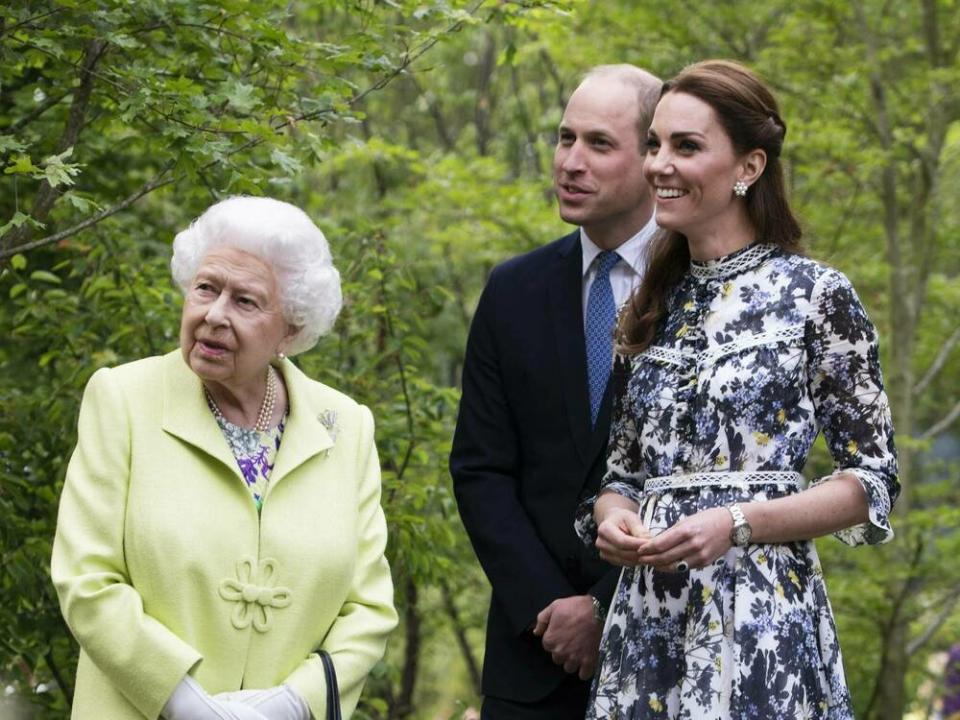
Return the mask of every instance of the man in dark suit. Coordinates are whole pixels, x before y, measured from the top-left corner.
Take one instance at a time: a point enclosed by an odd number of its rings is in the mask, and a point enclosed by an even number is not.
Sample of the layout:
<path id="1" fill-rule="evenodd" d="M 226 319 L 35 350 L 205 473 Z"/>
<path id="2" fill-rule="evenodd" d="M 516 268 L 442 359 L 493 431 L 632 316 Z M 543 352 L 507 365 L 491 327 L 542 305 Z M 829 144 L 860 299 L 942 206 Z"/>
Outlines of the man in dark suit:
<path id="1" fill-rule="evenodd" d="M 488 618 L 483 681 L 483 720 L 583 719 L 605 614 L 619 574 L 579 541 L 572 528 L 577 504 L 596 493 L 603 473 L 611 403 L 607 387 L 615 308 L 626 300 L 643 270 L 643 247 L 654 231 L 653 196 L 641 173 L 647 130 L 662 84 L 656 77 L 627 64 L 592 69 L 570 98 L 561 121 L 554 160 L 554 182 L 562 219 L 580 228 L 568 236 L 502 264 L 492 272 L 473 319 L 465 357 L 462 398 L 450 463 L 460 514 L 493 590 Z"/>

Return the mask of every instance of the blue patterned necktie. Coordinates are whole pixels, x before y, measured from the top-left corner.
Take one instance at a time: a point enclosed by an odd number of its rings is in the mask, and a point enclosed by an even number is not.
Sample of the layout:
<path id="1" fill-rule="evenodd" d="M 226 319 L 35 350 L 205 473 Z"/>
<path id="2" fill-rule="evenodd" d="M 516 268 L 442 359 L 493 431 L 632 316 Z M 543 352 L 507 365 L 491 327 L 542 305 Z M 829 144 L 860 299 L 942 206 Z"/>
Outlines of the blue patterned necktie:
<path id="1" fill-rule="evenodd" d="M 595 259 L 596 273 L 588 295 L 586 312 L 585 333 L 591 420 L 595 424 L 610 372 L 612 358 L 613 330 L 616 317 L 616 308 L 609 272 L 622 258 L 614 251 L 603 251 Z"/>

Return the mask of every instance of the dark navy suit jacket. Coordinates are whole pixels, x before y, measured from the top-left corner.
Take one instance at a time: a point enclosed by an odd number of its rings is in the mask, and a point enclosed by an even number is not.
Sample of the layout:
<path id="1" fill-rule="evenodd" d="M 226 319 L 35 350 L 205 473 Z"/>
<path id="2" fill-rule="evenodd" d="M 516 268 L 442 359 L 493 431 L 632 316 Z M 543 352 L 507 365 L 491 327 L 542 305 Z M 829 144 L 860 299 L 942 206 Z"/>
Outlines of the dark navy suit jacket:
<path id="1" fill-rule="evenodd" d="M 609 387 L 595 428 L 590 425 L 582 303 L 582 253 L 578 231 L 495 268 L 483 292 L 469 334 L 463 374 L 463 391 L 450 462 L 461 517 L 493 589 L 488 619 L 482 693 L 523 702 L 536 702 L 557 687 L 565 675 L 530 631 L 538 613 L 555 599 L 590 592 L 608 607 L 619 573 L 577 538 L 573 528 L 575 507 L 596 492 L 603 473 L 611 404 Z"/>

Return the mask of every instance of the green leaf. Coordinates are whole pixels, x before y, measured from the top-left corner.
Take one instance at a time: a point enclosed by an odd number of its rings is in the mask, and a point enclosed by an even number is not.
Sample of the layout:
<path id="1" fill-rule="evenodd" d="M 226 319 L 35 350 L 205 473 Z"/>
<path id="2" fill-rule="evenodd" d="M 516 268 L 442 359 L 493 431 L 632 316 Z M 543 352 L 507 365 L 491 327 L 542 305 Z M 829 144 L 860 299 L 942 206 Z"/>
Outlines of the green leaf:
<path id="1" fill-rule="evenodd" d="M 21 212 L 17 211 L 11 219 L 4 225 L 0 229 L 0 237 L 6 234 L 11 228 L 18 228 L 26 224 L 36 229 L 42 229 L 46 226 L 30 216 Z"/>
<path id="2" fill-rule="evenodd" d="M 16 270 L 24 270 L 27 266 L 27 261 L 26 257 L 22 254 L 15 254 L 10 260 L 11 267 Z"/>
<path id="3" fill-rule="evenodd" d="M 300 161 L 278 148 L 274 148 L 271 152 L 270 156 L 272 161 L 280 167 L 288 175 L 295 175 L 301 172 L 302 168 L 302 164 Z"/>
<path id="4" fill-rule="evenodd" d="M 13 157 L 11 164 L 4 169 L 4 174 L 32 174 L 40 171 L 32 162 L 31 158 L 28 155 L 23 154 Z"/>
<path id="5" fill-rule="evenodd" d="M 102 210 L 102 206 L 91 198 L 84 196 L 72 191 L 63 194 L 64 199 L 72 205 L 76 209 L 83 213 L 88 213 Z"/>
<path id="6" fill-rule="evenodd" d="M 0 135 L 0 153 L 11 151 L 21 152 L 27 149 L 28 145 L 20 141 L 14 135 Z"/>
<path id="7" fill-rule="evenodd" d="M 60 285 L 62 281 L 58 276 L 48 271 L 42 270 L 35 270 L 30 274 L 30 278 L 37 281 Z"/>
<path id="8" fill-rule="evenodd" d="M 57 187 L 63 185 L 72 185 L 74 182 L 72 178 L 80 173 L 80 165 L 63 162 L 72 155 L 73 147 L 71 146 L 61 153 L 56 155 L 52 155 L 44 159 L 43 163 L 44 167 L 44 175 L 51 187 Z"/>
<path id="9" fill-rule="evenodd" d="M 239 81 L 233 81 L 227 84 L 224 94 L 230 106 L 238 112 L 242 114 L 248 113 L 261 104 L 260 99 L 256 97 L 256 87 Z"/>

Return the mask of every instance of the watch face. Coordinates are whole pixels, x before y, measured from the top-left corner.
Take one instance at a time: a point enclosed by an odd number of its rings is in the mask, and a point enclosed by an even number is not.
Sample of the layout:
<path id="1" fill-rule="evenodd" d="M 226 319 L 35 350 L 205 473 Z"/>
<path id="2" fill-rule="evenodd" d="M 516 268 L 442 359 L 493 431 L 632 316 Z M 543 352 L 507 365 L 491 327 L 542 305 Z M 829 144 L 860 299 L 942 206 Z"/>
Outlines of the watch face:
<path id="1" fill-rule="evenodd" d="M 738 546 L 743 546 L 749 543 L 752 534 L 752 530 L 748 523 L 734 527 L 731 533 L 731 538 L 734 544 Z"/>

